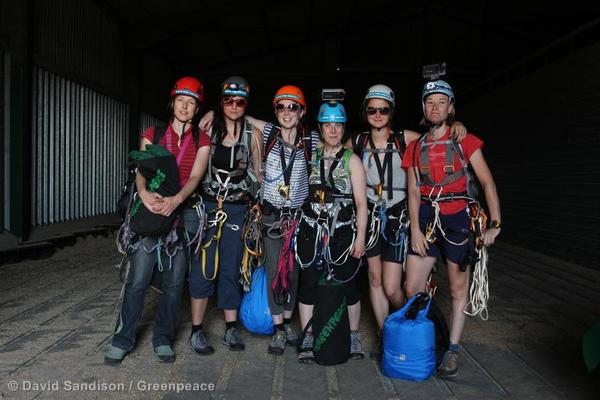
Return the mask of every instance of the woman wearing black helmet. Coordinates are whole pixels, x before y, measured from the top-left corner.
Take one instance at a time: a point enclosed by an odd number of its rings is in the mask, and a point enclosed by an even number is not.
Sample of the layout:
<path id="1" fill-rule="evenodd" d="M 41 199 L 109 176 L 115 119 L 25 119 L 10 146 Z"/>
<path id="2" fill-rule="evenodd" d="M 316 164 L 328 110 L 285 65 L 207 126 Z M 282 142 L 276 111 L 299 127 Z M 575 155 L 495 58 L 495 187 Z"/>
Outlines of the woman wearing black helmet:
<path id="1" fill-rule="evenodd" d="M 169 238 L 176 237 L 170 234 L 158 235 L 150 234 L 146 235 L 136 234 L 126 248 L 131 265 L 125 288 L 122 306 L 111 347 L 105 357 L 105 364 L 113 366 L 119 365 L 127 353 L 134 347 L 137 328 L 142 314 L 145 294 L 151 280 L 158 254 L 159 265 L 163 264 L 163 292 L 154 324 L 153 339 L 154 354 L 160 362 L 172 363 L 176 360 L 172 345 L 181 304 L 181 293 L 188 268 L 189 252 L 181 241 L 175 241 L 170 248 L 166 249 L 164 244 L 169 242 Z M 180 211 L 178 226 L 184 229 L 177 236 L 181 238 L 193 236 L 197 232 L 199 223 L 197 211 L 193 208 L 196 202 L 190 200 L 206 170 L 210 147 L 210 138 L 195 127 L 192 121 L 204 99 L 202 83 L 192 77 L 185 77 L 178 80 L 171 92 L 170 105 L 173 115 L 168 127 L 153 127 L 143 132 L 141 140 L 141 150 L 149 155 L 148 145 L 156 144 L 161 146 L 178 158 L 176 162 L 179 181 L 176 186 L 181 188 L 175 195 L 166 197 L 160 195 L 154 187 L 161 179 L 148 181 L 138 172 L 136 179 L 137 193 L 139 199 L 136 210 L 145 207 L 147 220 L 156 215 L 169 216 L 174 213 Z"/>
<path id="2" fill-rule="evenodd" d="M 205 355 L 213 353 L 215 349 L 209 344 L 203 329 L 203 321 L 209 297 L 214 293 L 216 283 L 218 296 L 218 307 L 224 310 L 226 329 L 222 343 L 234 352 L 246 349 L 237 326 L 238 310 L 241 300 L 239 280 L 243 251 L 243 244 L 240 235 L 246 213 L 255 193 L 257 171 L 253 170 L 254 166 L 260 166 L 260 157 L 253 161 L 253 156 L 259 157 L 260 149 L 260 133 L 244 118 L 251 87 L 244 78 L 233 76 L 224 81 L 221 88 L 220 106 L 215 109 L 214 122 L 210 132 L 212 146 L 208 170 L 202 183 L 202 196 L 204 200 L 208 217 L 208 229 L 204 241 L 197 250 L 198 256 L 194 258 L 190 272 L 189 287 L 191 298 L 192 326 L 190 345 L 198 354 Z"/>

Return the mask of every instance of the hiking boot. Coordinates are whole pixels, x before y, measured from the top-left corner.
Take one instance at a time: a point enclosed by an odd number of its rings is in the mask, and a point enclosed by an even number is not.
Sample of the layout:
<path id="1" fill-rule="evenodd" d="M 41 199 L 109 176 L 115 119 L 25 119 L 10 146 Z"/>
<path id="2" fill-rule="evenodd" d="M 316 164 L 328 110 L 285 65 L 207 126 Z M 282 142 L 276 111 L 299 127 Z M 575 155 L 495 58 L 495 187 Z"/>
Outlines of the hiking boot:
<path id="1" fill-rule="evenodd" d="M 286 344 L 290 346 L 297 346 L 299 338 L 292 328 L 291 324 L 284 324 L 284 330 L 286 338 Z"/>
<path id="2" fill-rule="evenodd" d="M 283 355 L 286 343 L 286 335 L 284 330 L 276 330 L 276 333 L 272 337 L 271 343 L 268 347 L 268 353 L 276 355 Z"/>
<path id="3" fill-rule="evenodd" d="M 154 354 L 158 361 L 162 363 L 172 363 L 175 361 L 176 357 L 174 352 L 171 347 L 172 346 L 166 345 L 162 345 L 160 346 L 154 347 Z"/>
<path id="4" fill-rule="evenodd" d="M 245 345 L 242 341 L 239 329 L 232 327 L 226 330 L 222 343 L 226 346 L 232 351 L 245 351 Z"/>
<path id="5" fill-rule="evenodd" d="M 442 361 L 437 371 L 437 376 L 444 378 L 455 378 L 458 374 L 458 366 L 457 362 L 458 356 L 458 352 L 449 350 L 444 353 Z"/>
<path id="6" fill-rule="evenodd" d="M 119 348 L 114 346 L 111 346 L 108 352 L 105 356 L 104 359 L 104 363 L 109 366 L 116 366 L 120 365 L 122 361 L 128 352 L 128 351 Z"/>
<path id="7" fill-rule="evenodd" d="M 351 335 L 350 358 L 354 360 L 361 359 L 363 359 L 365 355 L 364 350 L 363 352 L 360 336 L 358 331 L 351 331 Z"/>
<path id="8" fill-rule="evenodd" d="M 315 360 L 313 349 L 314 336 L 313 336 L 312 332 L 307 332 L 299 348 L 298 361 L 306 364 L 313 363 Z"/>
<path id="9" fill-rule="evenodd" d="M 378 361 L 382 359 L 383 350 L 382 343 L 382 339 L 380 335 L 377 340 L 375 349 L 369 353 L 370 359 L 372 359 Z"/>
<path id="10" fill-rule="evenodd" d="M 205 335 L 202 330 L 197 330 L 190 338 L 190 347 L 197 353 L 201 355 L 208 355 L 214 353 L 214 349 L 209 343 Z"/>

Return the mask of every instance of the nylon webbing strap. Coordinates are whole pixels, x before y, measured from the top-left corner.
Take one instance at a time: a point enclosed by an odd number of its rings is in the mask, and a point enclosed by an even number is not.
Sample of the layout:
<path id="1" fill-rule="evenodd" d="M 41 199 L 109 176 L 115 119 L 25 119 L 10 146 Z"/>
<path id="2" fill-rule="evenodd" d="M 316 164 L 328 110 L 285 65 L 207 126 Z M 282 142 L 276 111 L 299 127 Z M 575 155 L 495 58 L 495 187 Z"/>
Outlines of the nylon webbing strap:
<path id="1" fill-rule="evenodd" d="M 344 154 L 346 149 L 342 148 L 334 157 L 332 163 L 329 168 L 327 180 L 328 178 L 329 183 L 334 192 L 336 191 L 335 182 L 333 178 L 333 173 L 335 169 L 339 164 Z M 325 174 L 325 164 L 324 149 L 321 154 L 320 160 L 320 181 L 322 185 L 327 185 Z"/>
<path id="2" fill-rule="evenodd" d="M 436 141 L 428 143 L 424 140 L 425 136 L 420 141 L 420 174 L 422 182 L 427 185 L 432 186 L 442 187 L 448 184 L 455 182 L 463 176 L 465 176 L 465 165 L 463 161 L 462 152 L 458 153 L 456 150 L 456 145 L 452 140 Z M 435 183 L 432 179 L 430 173 L 429 152 L 429 148 L 436 145 L 446 145 L 445 160 L 444 170 L 445 178 L 441 183 Z M 460 170 L 455 171 L 454 164 L 454 154 L 458 154 L 463 166 Z"/>
<path id="3" fill-rule="evenodd" d="M 392 183 L 393 175 L 391 165 L 393 138 L 391 134 L 387 141 L 386 149 L 384 157 L 383 166 L 378 154 L 375 154 L 374 157 L 376 165 L 378 172 L 380 183 L 382 185 L 386 182 L 385 175 L 386 169 L 388 173 L 387 182 L 387 192 L 388 200 L 391 200 L 393 198 L 392 187 Z M 371 136 L 368 137 L 369 144 L 372 149 L 377 149 Z"/>

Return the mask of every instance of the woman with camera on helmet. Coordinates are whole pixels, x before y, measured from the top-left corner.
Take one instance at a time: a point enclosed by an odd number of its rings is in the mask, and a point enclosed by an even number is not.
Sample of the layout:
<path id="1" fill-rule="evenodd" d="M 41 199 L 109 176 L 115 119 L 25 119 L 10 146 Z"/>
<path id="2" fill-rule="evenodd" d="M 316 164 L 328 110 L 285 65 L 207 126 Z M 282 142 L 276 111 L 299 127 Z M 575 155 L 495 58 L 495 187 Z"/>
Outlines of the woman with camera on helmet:
<path id="1" fill-rule="evenodd" d="M 214 349 L 209 342 L 203 328 L 203 321 L 209 298 L 217 288 L 218 307 L 223 309 L 226 326 L 222 343 L 232 351 L 243 351 L 245 347 L 237 327 L 238 311 L 241 302 L 240 283 L 240 267 L 245 246 L 239 237 L 249 205 L 254 202 L 256 178 L 260 164 L 260 132 L 251 125 L 245 118 L 250 90 L 248 82 L 243 77 L 233 76 L 226 79 L 221 86 L 220 105 L 214 110 L 214 120 L 210 133 L 212 145 L 207 172 L 202 183 L 201 191 L 208 218 L 208 228 L 203 242 L 197 249 L 199 254 L 193 259 L 189 279 L 189 289 L 191 298 L 192 332 L 190 339 L 190 347 L 199 354 L 206 355 L 213 353 Z"/>
<path id="2" fill-rule="evenodd" d="M 342 284 L 348 310 L 350 326 L 350 358 L 359 359 L 364 357 L 358 331 L 360 315 L 360 295 L 356 281 L 360 260 L 364 253 L 367 218 L 367 205 L 365 179 L 365 172 L 360 159 L 351 150 L 344 147 L 343 142 L 345 124 L 347 120 L 345 108 L 340 102 L 323 103 L 319 111 L 318 120 L 323 146 L 319 148 L 313 156 L 312 167 L 309 179 L 309 195 L 302 208 L 303 214 L 296 236 L 297 260 L 301 267 L 299 283 L 299 311 L 302 329 L 306 327 L 313 314 L 319 281 L 325 277 L 330 281 Z M 314 360 L 313 347 L 314 335 L 309 327 L 299 349 L 299 362 L 310 362 Z"/>
<path id="3" fill-rule="evenodd" d="M 402 166 L 408 173 L 408 197 L 411 226 L 411 245 L 408 252 L 406 284 L 407 295 L 411 296 L 426 290 L 428 277 L 438 256 L 446 258 L 452 303 L 450 330 L 450 346 L 437 370 L 439 376 L 451 378 L 457 375 L 459 344 L 466 318 L 464 311 L 469 301 L 469 269 L 477 262 L 474 239 L 480 240 L 482 245 L 491 246 L 500 231 L 500 207 L 495 183 L 481 150 L 483 143 L 479 138 L 469 133 L 458 145 L 450 136 L 450 126 L 454 120 L 455 110 L 455 100 L 453 91 L 449 84 L 441 79 L 425 84 L 422 94 L 424 121 L 430 130 L 421 139 L 410 144 L 405 154 Z M 482 226 L 479 233 L 473 232 L 474 217 L 473 209 L 479 216 L 481 212 L 470 185 L 471 177 L 467 165 L 473 169 L 485 193 L 486 202 L 489 208 L 491 221 L 487 227 Z"/>
<path id="4" fill-rule="evenodd" d="M 406 173 L 402 170 L 401 165 L 407 145 L 421 137 L 419 133 L 409 130 L 392 131 L 391 124 L 396 105 L 395 93 L 387 86 L 380 83 L 369 88 L 362 103 L 361 118 L 369 124 L 369 131 L 361 134 L 355 140 L 354 149 L 362 160 L 366 172 L 367 194 L 369 205 L 369 218 L 366 245 L 366 254 L 368 262 L 369 292 L 371 302 L 379 330 L 382 330 L 384 321 L 390 311 L 390 304 L 393 309 L 398 309 L 403 305 L 405 298 L 401 285 L 403 267 L 409 232 L 409 220 L 406 197 L 407 188 Z M 467 131 L 462 124 L 457 123 L 457 134 L 464 135 Z M 380 357 L 381 347 L 371 354 L 374 359 Z"/>
<path id="5" fill-rule="evenodd" d="M 210 148 L 210 138 L 204 133 L 200 132 L 192 121 L 198 112 L 200 105 L 204 100 L 203 85 L 194 77 L 183 77 L 177 81 L 171 92 L 170 107 L 172 111 L 172 117 L 167 127 L 151 127 L 143 133 L 141 139 L 141 151 L 148 151 L 146 146 L 154 143 L 163 147 L 176 158 L 179 191 L 173 196 L 162 196 L 153 189 L 153 182 L 147 182 L 139 170 L 136 177 L 137 195 L 141 201 L 137 209 L 143 206 L 150 213 L 167 217 L 178 212 L 179 241 L 175 243 L 175 255 L 165 249 L 163 244 L 169 239 L 165 236 L 145 235 L 137 235 L 127 250 L 129 254 L 130 268 L 125 286 L 122 306 L 110 349 L 104 359 L 106 364 L 113 366 L 119 365 L 127 353 L 134 348 L 137 328 L 142 314 L 145 296 L 153 274 L 158 252 L 159 264 L 163 263 L 163 290 L 154 324 L 153 337 L 152 341 L 155 355 L 159 362 L 171 363 L 175 361 L 175 355 L 172 346 L 181 305 L 181 293 L 188 268 L 189 254 L 185 240 L 195 235 L 198 229 L 199 223 L 197 211 L 192 207 L 197 204 L 192 198 L 206 169 Z"/>

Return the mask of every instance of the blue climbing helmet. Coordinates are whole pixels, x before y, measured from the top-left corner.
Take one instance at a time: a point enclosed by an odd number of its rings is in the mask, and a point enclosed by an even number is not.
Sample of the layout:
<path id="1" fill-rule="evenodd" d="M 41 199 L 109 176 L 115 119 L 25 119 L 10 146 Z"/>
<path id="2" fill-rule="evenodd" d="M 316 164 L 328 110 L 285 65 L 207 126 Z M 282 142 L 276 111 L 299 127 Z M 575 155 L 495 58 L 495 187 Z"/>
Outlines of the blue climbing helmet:
<path id="1" fill-rule="evenodd" d="M 451 87 L 446 81 L 442 80 L 436 80 L 432 81 L 426 83 L 423 88 L 422 97 L 423 106 L 427 97 L 432 94 L 438 93 L 448 95 L 450 103 L 454 103 L 455 100 L 454 93 Z"/>
<path id="2" fill-rule="evenodd" d="M 344 106 L 340 103 L 323 103 L 320 108 L 317 119 L 319 123 L 346 123 L 347 120 L 346 113 Z"/>
<path id="3" fill-rule="evenodd" d="M 242 77 L 238 76 L 232 76 L 223 81 L 221 92 L 221 96 L 238 96 L 248 98 L 250 91 L 250 86 L 246 80 Z"/>

